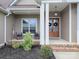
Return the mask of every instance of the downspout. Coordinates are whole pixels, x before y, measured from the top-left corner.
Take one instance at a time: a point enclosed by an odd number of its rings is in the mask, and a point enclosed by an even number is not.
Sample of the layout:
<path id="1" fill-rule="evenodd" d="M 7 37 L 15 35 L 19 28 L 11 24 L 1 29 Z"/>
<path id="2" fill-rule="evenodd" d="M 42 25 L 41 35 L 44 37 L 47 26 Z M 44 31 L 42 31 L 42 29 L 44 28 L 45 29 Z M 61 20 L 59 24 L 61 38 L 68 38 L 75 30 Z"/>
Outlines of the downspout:
<path id="1" fill-rule="evenodd" d="M 7 8 L 8 14 L 4 16 L 4 40 L 5 46 L 7 43 L 7 39 L 5 38 L 7 38 L 6 34 L 7 30 L 6 32 L 6 26 L 7 24 L 6 23 L 7 17 L 11 14 L 9 8 Z M 8 6 L 10 7 L 11 6 L 19 0 L 15 0 Z"/>
<path id="2" fill-rule="evenodd" d="M 7 44 L 7 40 L 6 37 L 7 39 L 6 32 L 7 32 L 6 29 L 7 25 L 6 27 L 7 24 L 6 23 L 7 18 L 10 14 L 9 10 L 8 8 L 8 12 L 4 17 L 4 40 L 5 46 Z"/>

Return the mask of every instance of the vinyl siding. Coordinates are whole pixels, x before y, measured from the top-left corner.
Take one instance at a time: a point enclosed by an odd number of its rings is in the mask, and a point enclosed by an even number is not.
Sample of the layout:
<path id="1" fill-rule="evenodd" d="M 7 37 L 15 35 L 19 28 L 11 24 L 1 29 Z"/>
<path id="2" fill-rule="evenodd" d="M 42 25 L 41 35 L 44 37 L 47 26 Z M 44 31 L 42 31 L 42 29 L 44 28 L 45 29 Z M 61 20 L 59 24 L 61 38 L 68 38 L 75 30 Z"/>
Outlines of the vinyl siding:
<path id="1" fill-rule="evenodd" d="M 4 15 L 1 11 L 0 14 L 0 44 L 4 43 L 4 19 L 5 13 Z"/>
<path id="2" fill-rule="evenodd" d="M 61 31 L 62 30 L 61 32 L 62 36 L 61 34 L 62 38 L 63 39 L 67 41 L 69 41 L 69 6 L 67 6 L 62 12 L 62 23 L 61 21 L 62 25 Z"/>
<path id="3" fill-rule="evenodd" d="M 7 25 L 6 30 L 6 37 L 8 43 L 12 38 L 13 36 L 13 34 L 14 22 L 15 20 L 13 15 L 9 15 L 7 18 L 6 23 L 6 27 Z"/>
<path id="4" fill-rule="evenodd" d="M 77 4 L 72 4 L 72 42 L 77 42 Z"/>

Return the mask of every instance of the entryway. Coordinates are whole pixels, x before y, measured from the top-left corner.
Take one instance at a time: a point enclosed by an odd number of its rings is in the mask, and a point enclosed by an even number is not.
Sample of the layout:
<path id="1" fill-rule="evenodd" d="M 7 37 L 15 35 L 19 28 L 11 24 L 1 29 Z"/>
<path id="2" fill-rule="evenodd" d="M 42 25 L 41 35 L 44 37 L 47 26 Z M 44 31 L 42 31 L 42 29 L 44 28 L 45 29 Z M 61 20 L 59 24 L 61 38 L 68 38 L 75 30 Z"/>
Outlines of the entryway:
<path id="1" fill-rule="evenodd" d="M 59 37 L 59 28 L 60 30 L 59 26 L 60 22 L 59 24 L 59 18 L 55 17 L 53 17 L 49 19 L 49 37 Z"/>

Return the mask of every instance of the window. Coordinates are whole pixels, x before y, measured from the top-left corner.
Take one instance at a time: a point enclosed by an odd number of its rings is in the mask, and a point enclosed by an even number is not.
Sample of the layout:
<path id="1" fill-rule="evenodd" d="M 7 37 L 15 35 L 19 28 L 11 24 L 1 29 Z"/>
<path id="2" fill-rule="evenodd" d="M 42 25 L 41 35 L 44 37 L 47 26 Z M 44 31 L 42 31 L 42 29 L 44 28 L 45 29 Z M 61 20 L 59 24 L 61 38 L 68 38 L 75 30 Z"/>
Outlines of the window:
<path id="1" fill-rule="evenodd" d="M 23 33 L 30 32 L 34 34 L 35 32 L 36 34 L 36 24 L 37 26 L 36 22 L 37 24 L 37 19 L 35 18 L 29 18 L 27 19 L 23 19 Z"/>

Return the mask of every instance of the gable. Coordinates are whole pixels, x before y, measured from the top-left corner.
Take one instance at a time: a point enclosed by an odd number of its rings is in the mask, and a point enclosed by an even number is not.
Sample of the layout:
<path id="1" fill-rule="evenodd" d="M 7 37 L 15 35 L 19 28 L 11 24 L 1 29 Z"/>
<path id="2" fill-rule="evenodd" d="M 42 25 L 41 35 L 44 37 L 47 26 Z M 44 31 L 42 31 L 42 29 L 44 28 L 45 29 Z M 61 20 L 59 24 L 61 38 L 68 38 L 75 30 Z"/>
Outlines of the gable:
<path id="1" fill-rule="evenodd" d="M 5 8 L 6 8 L 15 0 L 0 0 L 0 5 Z"/>

